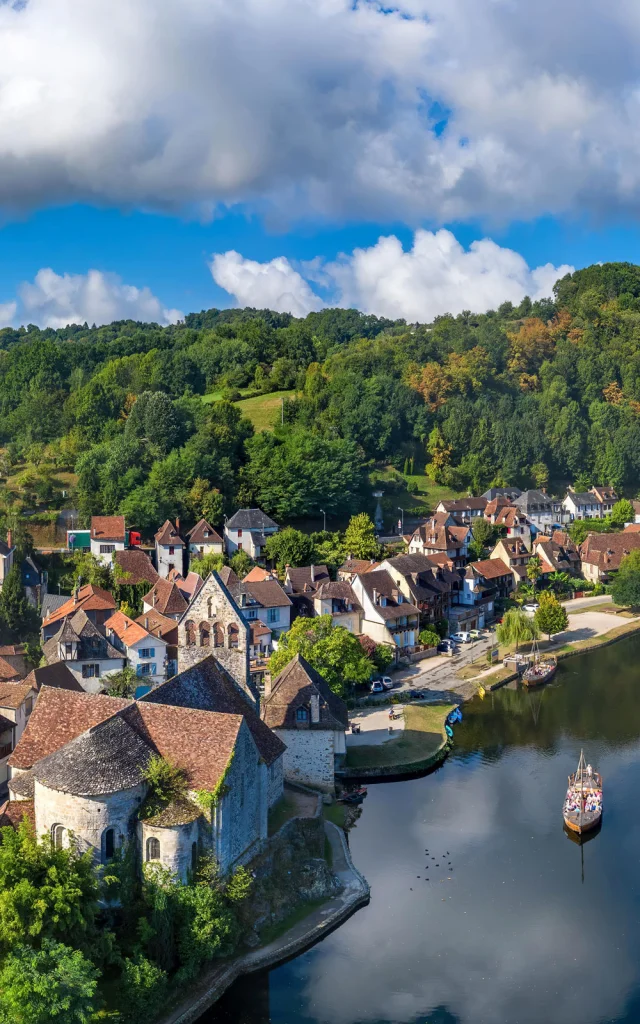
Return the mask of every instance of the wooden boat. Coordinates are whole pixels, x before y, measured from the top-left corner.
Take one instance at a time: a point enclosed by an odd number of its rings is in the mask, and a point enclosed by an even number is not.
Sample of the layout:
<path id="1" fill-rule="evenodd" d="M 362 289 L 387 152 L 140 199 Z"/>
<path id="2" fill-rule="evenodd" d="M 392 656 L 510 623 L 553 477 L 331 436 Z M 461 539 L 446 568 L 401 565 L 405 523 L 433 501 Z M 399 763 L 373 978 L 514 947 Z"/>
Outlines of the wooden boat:
<path id="1" fill-rule="evenodd" d="M 534 640 L 532 648 L 532 661 L 522 674 L 522 680 L 525 686 L 530 687 L 542 685 L 550 681 L 555 674 L 557 667 L 557 660 L 555 656 L 551 655 L 541 655 L 537 641 Z"/>
<path id="2" fill-rule="evenodd" d="M 597 828 L 601 824 L 603 806 L 602 781 L 600 774 L 593 770 L 591 765 L 586 765 L 582 750 L 576 773 L 569 776 L 568 787 L 563 808 L 563 817 L 566 828 L 579 835 Z"/>

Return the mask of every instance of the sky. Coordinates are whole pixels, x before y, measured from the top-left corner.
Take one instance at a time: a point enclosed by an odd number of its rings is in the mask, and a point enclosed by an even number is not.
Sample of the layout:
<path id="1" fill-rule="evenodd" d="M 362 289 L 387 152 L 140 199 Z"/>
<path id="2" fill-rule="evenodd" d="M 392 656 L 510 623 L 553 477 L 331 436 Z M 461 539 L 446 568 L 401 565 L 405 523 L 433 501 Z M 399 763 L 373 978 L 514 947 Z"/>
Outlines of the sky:
<path id="1" fill-rule="evenodd" d="M 169 323 L 200 309 L 238 305 L 266 306 L 300 316 L 328 305 L 353 306 L 382 316 L 427 321 L 442 313 L 495 308 L 503 301 L 550 295 L 556 278 L 595 261 L 640 260 L 640 6 L 628 0 L 411 0 L 390 4 L 361 0 L 117 0 L 6 0 L 0 4 L 0 325 L 27 323 L 58 327 L 70 322 L 102 323 L 126 317 Z"/>

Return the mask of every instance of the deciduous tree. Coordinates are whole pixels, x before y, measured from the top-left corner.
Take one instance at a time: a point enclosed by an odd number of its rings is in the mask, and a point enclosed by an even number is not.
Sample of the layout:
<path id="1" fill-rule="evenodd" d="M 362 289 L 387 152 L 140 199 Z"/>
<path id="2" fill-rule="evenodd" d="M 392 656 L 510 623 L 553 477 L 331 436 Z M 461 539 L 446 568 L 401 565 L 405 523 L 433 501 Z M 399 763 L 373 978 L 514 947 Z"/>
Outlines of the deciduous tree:
<path id="1" fill-rule="evenodd" d="M 276 564 L 278 570 L 283 571 L 286 565 L 297 566 L 302 566 L 310 564 L 313 554 L 313 543 L 310 536 L 292 527 L 287 527 L 266 539 L 266 554 L 268 559 Z"/>
<path id="2" fill-rule="evenodd" d="M 614 602 L 618 605 L 636 608 L 640 606 L 640 550 L 636 549 L 632 551 L 621 560 L 620 567 L 611 586 L 611 591 Z"/>
<path id="3" fill-rule="evenodd" d="M 566 610 L 551 591 L 542 591 L 539 596 L 539 606 L 535 614 L 535 624 L 541 632 L 547 634 L 550 641 L 552 634 L 563 632 L 568 626 L 568 616 Z"/>
<path id="4" fill-rule="evenodd" d="M 345 532 L 344 544 L 345 550 L 357 559 L 369 559 L 378 557 L 380 553 L 380 546 L 375 534 L 375 526 L 367 513 L 361 513 L 352 517 Z"/>
<path id="5" fill-rule="evenodd" d="M 538 629 L 534 619 L 528 617 L 521 608 L 512 608 L 505 612 L 502 622 L 497 627 L 496 633 L 499 643 L 504 646 L 515 645 L 517 651 L 520 644 L 535 640 L 538 635 Z"/>
<path id="6" fill-rule="evenodd" d="M 298 652 L 323 676 L 332 690 L 339 695 L 344 695 L 351 686 L 367 682 L 371 675 L 372 663 L 366 655 L 358 639 L 344 627 L 334 626 L 330 614 L 311 619 L 297 618 L 289 631 L 280 637 L 278 649 L 270 658 L 270 671 L 273 679 Z"/>

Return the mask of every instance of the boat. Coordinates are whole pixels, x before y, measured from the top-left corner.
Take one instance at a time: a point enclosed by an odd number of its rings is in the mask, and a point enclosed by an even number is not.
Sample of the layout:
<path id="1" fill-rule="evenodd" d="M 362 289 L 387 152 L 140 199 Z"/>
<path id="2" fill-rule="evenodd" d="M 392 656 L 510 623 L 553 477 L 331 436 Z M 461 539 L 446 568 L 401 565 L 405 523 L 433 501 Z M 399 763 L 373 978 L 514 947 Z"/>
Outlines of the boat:
<path id="1" fill-rule="evenodd" d="M 597 828 L 601 824 L 603 803 L 602 792 L 602 779 L 600 774 L 592 769 L 591 765 L 586 765 L 583 751 L 581 751 L 578 767 L 575 773 L 569 776 L 568 787 L 563 808 L 563 817 L 566 828 L 579 835 Z"/>
<path id="2" fill-rule="evenodd" d="M 530 687 L 542 685 L 551 680 L 555 674 L 557 667 L 557 660 L 555 656 L 551 655 L 541 655 L 537 640 L 534 639 L 531 652 L 531 660 L 529 665 L 522 674 L 522 680 L 525 686 Z"/>

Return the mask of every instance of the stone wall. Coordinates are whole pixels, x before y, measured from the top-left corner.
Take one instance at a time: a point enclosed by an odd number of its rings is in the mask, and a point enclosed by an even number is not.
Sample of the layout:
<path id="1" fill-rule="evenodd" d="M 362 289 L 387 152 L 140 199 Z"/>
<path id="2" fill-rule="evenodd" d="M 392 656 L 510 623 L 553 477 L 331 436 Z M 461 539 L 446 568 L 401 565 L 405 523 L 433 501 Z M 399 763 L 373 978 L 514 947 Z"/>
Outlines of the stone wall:
<path id="1" fill-rule="evenodd" d="M 249 657 L 250 635 L 249 628 L 233 598 L 216 572 L 211 572 L 200 591 L 178 623 L 178 668 L 179 673 L 212 654 L 246 693 L 255 701 L 255 697 L 249 685 Z M 208 633 L 208 645 L 203 647 L 200 627 L 202 623 L 206 626 L 205 637 Z M 195 638 L 193 643 L 188 634 Z"/>
<path id="2" fill-rule="evenodd" d="M 270 808 L 283 796 L 284 776 L 284 758 L 282 754 L 272 764 L 268 769 L 268 802 Z"/>
<path id="3" fill-rule="evenodd" d="M 221 869 L 224 873 L 236 864 L 244 862 L 255 853 L 268 834 L 268 770 L 261 758 L 247 724 L 243 720 L 236 743 L 235 752 L 225 779 L 227 790 L 216 811 L 216 858 Z"/>
<path id="4" fill-rule="evenodd" d="M 334 734 L 331 730 L 297 729 L 276 729 L 276 733 L 285 744 L 287 748 L 284 753 L 284 775 L 287 780 L 309 785 L 333 794 L 334 788 L 334 773 L 335 755 Z"/>
<path id="5" fill-rule="evenodd" d="M 62 825 L 65 830 L 63 841 L 66 846 L 69 840 L 69 832 L 73 833 L 82 852 L 92 848 L 97 862 L 104 861 L 104 836 L 107 828 L 114 828 L 116 847 L 132 836 L 134 829 L 134 818 L 146 791 L 145 783 L 121 792 L 93 797 L 81 797 L 51 789 L 36 781 L 34 797 L 37 834 L 50 833 L 54 825 Z"/>
<path id="6" fill-rule="evenodd" d="M 138 839 L 142 860 L 147 862 L 147 842 L 149 838 L 156 838 L 160 845 L 160 859 L 155 862 L 178 876 L 182 881 L 186 882 L 193 863 L 193 845 L 198 843 L 199 837 L 199 818 L 191 822 L 181 825 L 162 827 L 155 826 L 142 822 L 138 823 Z"/>

